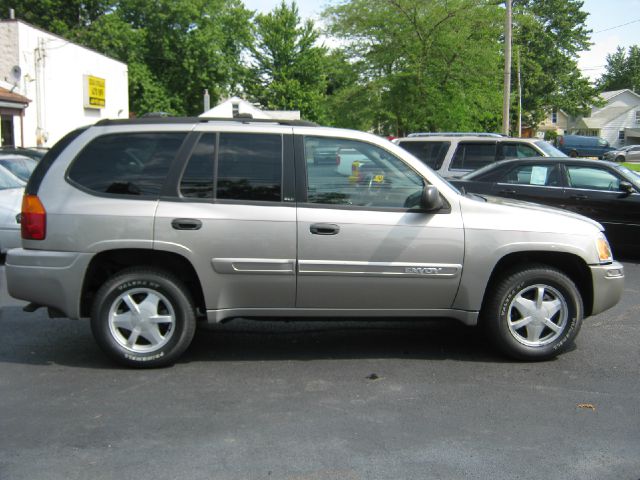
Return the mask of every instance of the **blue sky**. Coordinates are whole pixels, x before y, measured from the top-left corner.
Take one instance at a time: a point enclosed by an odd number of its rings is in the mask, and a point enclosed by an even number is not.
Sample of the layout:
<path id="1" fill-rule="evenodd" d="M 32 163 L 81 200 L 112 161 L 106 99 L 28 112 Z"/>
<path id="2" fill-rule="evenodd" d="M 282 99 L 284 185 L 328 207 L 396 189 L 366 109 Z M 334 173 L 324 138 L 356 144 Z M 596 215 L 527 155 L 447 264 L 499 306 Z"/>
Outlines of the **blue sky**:
<path id="1" fill-rule="evenodd" d="M 587 26 L 593 31 L 592 38 L 593 45 L 589 51 L 582 52 L 579 62 L 579 66 L 585 75 L 593 79 L 598 78 L 602 73 L 606 64 L 606 55 L 614 52 L 618 45 L 626 48 L 632 45 L 640 45 L 640 0 L 585 0 L 583 9 L 590 14 L 587 20 Z M 298 0 L 297 4 L 302 18 L 317 18 L 321 11 L 329 4 L 335 4 L 336 0 Z M 280 0 L 243 0 L 248 9 L 266 12 L 272 10 L 276 5 L 280 4 Z"/>

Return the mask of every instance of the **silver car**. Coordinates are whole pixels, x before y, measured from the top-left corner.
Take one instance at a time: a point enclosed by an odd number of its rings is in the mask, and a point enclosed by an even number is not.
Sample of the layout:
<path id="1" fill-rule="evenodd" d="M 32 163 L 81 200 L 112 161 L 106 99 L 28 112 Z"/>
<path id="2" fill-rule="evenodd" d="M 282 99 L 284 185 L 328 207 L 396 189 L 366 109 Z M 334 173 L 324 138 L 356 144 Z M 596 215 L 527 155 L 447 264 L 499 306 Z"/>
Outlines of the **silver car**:
<path id="1" fill-rule="evenodd" d="M 640 162 L 640 145 L 629 145 L 621 148 L 604 153 L 603 159 L 611 161 L 622 162 Z"/>
<path id="2" fill-rule="evenodd" d="M 31 302 L 28 311 L 45 305 L 52 316 L 88 317 L 97 342 L 113 360 L 134 367 L 164 366 L 176 361 L 191 343 L 197 322 L 221 322 L 236 318 L 384 317 L 445 318 L 483 327 L 497 347 L 511 357 L 526 360 L 547 360 L 566 350 L 576 337 L 583 319 L 614 306 L 623 292 L 624 268 L 614 261 L 600 225 L 582 216 L 514 201 L 463 195 L 404 149 L 368 133 L 311 126 L 304 122 L 217 121 L 162 118 L 100 122 L 67 135 L 37 167 L 26 188 L 22 220 L 22 248 L 10 250 L 5 264 L 10 295 Z M 357 175 L 342 175 L 334 165 L 314 160 L 325 151 L 354 151 L 365 158 Z"/>

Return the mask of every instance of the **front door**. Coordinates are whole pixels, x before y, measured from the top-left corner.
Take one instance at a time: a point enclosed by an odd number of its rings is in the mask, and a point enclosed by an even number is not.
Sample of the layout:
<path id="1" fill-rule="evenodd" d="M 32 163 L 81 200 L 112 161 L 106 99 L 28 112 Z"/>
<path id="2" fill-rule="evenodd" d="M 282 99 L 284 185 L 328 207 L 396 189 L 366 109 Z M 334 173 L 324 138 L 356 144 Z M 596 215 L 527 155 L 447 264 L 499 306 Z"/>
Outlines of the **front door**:
<path id="1" fill-rule="evenodd" d="M 568 185 L 565 191 L 565 198 L 566 208 L 600 222 L 605 228 L 607 237 L 612 245 L 620 247 L 635 247 L 640 233 L 640 193 L 636 192 L 631 194 L 620 190 L 620 182 L 626 179 L 603 166 L 595 166 L 575 165 L 567 164 L 566 169 L 567 181 Z"/>
<path id="2" fill-rule="evenodd" d="M 298 195 L 301 201 L 298 206 L 298 285 L 296 307 L 304 309 L 324 309 L 369 312 L 389 312 L 448 308 L 452 305 L 460 280 L 464 250 L 464 236 L 461 215 L 456 206 L 450 206 L 437 213 L 420 212 L 418 203 L 425 180 L 399 159 L 379 146 L 364 142 L 317 136 L 306 136 L 296 148 L 298 170 L 307 173 L 298 176 Z M 334 165 L 314 164 L 313 153 L 316 149 L 340 151 L 358 151 L 350 168 L 338 168 Z"/>
<path id="3" fill-rule="evenodd" d="M 491 193 L 494 195 L 550 205 L 558 207 L 563 204 L 563 186 L 560 167 L 556 164 L 543 162 L 538 163 L 532 162 L 517 164 L 504 173 L 493 186 Z"/>

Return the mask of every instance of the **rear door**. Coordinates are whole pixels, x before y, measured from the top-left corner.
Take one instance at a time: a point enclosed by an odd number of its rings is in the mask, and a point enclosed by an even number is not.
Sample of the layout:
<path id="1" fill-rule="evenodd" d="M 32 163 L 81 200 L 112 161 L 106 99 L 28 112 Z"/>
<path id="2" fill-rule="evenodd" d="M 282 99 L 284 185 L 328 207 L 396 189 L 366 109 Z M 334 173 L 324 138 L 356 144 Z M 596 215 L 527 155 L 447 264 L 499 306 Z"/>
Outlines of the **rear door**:
<path id="1" fill-rule="evenodd" d="M 562 178 L 559 164 L 545 162 L 543 163 L 528 162 L 526 163 L 518 163 L 509 167 L 497 180 L 493 187 L 492 194 L 494 195 L 556 206 L 562 206 L 564 199 Z"/>
<path id="2" fill-rule="evenodd" d="M 183 162 L 176 164 L 157 209 L 154 248 L 176 252 L 190 260 L 201 280 L 207 309 L 236 309 L 248 316 L 254 309 L 289 308 L 295 305 L 296 215 L 293 190 L 292 141 L 291 129 L 284 130 L 280 127 L 257 127 L 238 133 L 222 127 L 201 126 L 192 137 Z"/>
<path id="3" fill-rule="evenodd" d="M 297 307 L 304 309 L 358 312 L 362 314 L 393 315 L 401 310 L 405 313 L 427 309 L 442 309 L 451 307 L 459 284 L 464 252 L 464 235 L 461 214 L 456 204 L 437 213 L 426 213 L 416 208 L 425 181 L 398 158 L 379 146 L 364 142 L 324 136 L 309 135 L 296 137 L 298 216 L 298 282 Z M 340 174 L 334 166 L 314 165 L 311 145 L 333 143 L 335 148 L 356 149 L 370 160 L 356 179 Z"/>
<path id="4" fill-rule="evenodd" d="M 453 155 L 448 169 L 447 176 L 460 177 L 466 173 L 483 167 L 496 161 L 497 155 L 497 142 L 495 141 L 460 141 L 457 146 L 456 150 Z"/>

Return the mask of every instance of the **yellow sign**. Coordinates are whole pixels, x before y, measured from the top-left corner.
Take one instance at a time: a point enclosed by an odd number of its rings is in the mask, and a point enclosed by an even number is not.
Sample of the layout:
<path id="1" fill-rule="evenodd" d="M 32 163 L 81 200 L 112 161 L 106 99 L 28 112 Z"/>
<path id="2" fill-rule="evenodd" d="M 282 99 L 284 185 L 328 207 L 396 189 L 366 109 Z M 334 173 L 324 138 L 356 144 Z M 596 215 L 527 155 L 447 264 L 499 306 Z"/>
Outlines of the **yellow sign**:
<path id="1" fill-rule="evenodd" d="M 105 79 L 88 75 L 84 75 L 84 108 L 93 108 L 97 109 L 104 108 L 106 103 L 106 96 Z"/>

